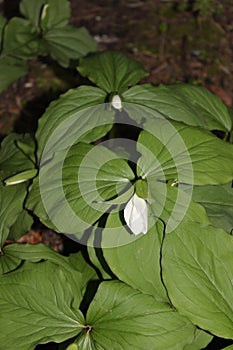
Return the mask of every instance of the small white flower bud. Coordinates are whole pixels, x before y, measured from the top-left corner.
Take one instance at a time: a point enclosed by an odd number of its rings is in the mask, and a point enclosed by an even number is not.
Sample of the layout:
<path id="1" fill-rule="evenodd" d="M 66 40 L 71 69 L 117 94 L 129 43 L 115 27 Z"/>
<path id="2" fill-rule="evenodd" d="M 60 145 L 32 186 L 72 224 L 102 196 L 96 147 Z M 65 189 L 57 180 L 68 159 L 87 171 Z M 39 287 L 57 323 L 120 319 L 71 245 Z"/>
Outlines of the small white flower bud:
<path id="1" fill-rule="evenodd" d="M 146 234 L 148 230 L 148 212 L 147 205 L 146 201 L 142 198 L 138 197 L 136 193 L 133 196 L 126 205 L 124 211 L 124 218 L 126 222 L 128 227 L 129 227 L 133 234 L 137 235 L 141 233 L 142 233 Z"/>
<path id="2" fill-rule="evenodd" d="M 120 110 L 122 109 L 122 103 L 121 99 L 119 95 L 115 95 L 115 97 L 114 95 L 111 103 L 114 108 Z"/>

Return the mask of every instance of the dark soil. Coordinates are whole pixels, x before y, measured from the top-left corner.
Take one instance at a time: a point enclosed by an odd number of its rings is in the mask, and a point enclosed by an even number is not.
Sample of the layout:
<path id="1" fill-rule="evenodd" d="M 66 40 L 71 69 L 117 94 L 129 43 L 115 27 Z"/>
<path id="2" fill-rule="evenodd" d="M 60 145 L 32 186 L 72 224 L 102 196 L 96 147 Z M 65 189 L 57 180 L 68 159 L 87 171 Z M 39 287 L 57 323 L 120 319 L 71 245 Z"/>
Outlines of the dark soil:
<path id="1" fill-rule="evenodd" d="M 208 7 L 196 8 L 197 1 L 193 0 L 91 0 L 71 0 L 72 15 L 71 23 L 76 26 L 85 26 L 95 38 L 98 43 L 99 50 L 118 50 L 143 63 L 146 69 L 151 74 L 142 82 L 149 82 L 156 85 L 161 84 L 173 84 L 177 82 L 188 82 L 205 86 L 221 98 L 223 102 L 229 106 L 233 104 L 233 7 L 232 0 L 212 0 L 200 2 Z M 0 139 L 12 131 L 21 132 L 30 132 L 35 131 L 38 119 L 51 101 L 56 98 L 63 92 L 81 83 L 82 79 L 75 70 L 67 72 L 49 59 L 42 59 L 35 58 L 29 62 L 29 74 L 15 83 L 0 95 Z M 59 252 L 70 251 L 76 247 L 70 247 L 68 241 L 50 230 L 38 226 L 27 235 L 20 239 L 21 243 L 34 243 L 43 242 Z M 18 0 L 5 0 L 0 6 L 0 12 L 10 18 L 18 14 Z M 233 342 L 215 338 L 206 349 L 211 350 L 219 350 Z M 57 349 L 57 345 L 50 344 L 36 347 L 46 350 Z"/>
<path id="2" fill-rule="evenodd" d="M 233 103 L 233 4 L 231 0 L 206 0 L 202 3 L 213 4 L 205 9 L 195 10 L 195 0 L 144 0 L 95 0 L 91 1 L 79 0 L 71 0 L 72 15 L 71 23 L 76 26 L 85 26 L 95 38 L 99 45 L 99 50 L 118 50 L 142 62 L 150 74 L 143 82 L 149 82 L 155 84 L 172 84 L 176 82 L 189 82 L 202 85 L 208 88 L 217 95 L 230 107 Z M 20 132 L 35 130 L 38 118 L 43 112 L 45 107 L 62 92 L 78 84 L 81 79 L 75 71 L 68 72 L 47 60 L 40 60 L 36 58 L 29 63 L 29 74 L 14 84 L 0 95 L 0 138 L 14 130 Z M 5 0 L 0 9 L 9 18 L 18 14 L 18 6 L 19 0 Z"/>

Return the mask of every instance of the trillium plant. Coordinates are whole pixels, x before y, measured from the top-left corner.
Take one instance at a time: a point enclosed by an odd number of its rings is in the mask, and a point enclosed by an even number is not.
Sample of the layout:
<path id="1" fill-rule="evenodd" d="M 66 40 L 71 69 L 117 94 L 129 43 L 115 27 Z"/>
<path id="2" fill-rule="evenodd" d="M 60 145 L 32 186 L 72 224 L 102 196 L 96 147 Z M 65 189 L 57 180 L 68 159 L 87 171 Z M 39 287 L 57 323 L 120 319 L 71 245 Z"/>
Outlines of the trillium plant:
<path id="1" fill-rule="evenodd" d="M 71 59 L 75 61 L 90 52 L 94 52 L 97 48 L 94 40 L 85 28 L 76 28 L 68 23 L 71 15 L 70 4 L 68 0 L 22 0 L 20 3 L 20 11 L 21 17 L 13 17 L 8 22 L 5 17 L 0 15 L 0 74 L 1 78 L 0 85 L 0 93 L 12 83 L 28 73 L 28 60 L 38 56 L 47 56 L 49 55 L 63 67 L 68 67 Z"/>
<path id="2" fill-rule="evenodd" d="M 213 339 L 222 338 L 228 348 L 232 350 L 233 330 L 233 193 L 232 189 L 233 169 L 233 154 L 232 109 L 224 105 L 221 100 L 203 87 L 180 83 L 168 86 L 156 86 L 138 83 L 148 75 L 140 63 L 118 52 L 106 51 L 81 58 L 77 67 L 79 74 L 90 80 L 88 84 L 70 90 L 51 103 L 39 120 L 36 135 L 11 133 L 3 139 L 0 151 L 1 200 L 0 211 L 1 220 L 0 229 L 0 348 L 11 350 L 31 350 L 42 344 L 54 342 L 59 350 L 133 350 L 196 350 L 206 348 Z M 15 241 L 29 230 L 34 221 L 39 221 L 48 228 L 68 237 L 71 243 L 78 242 L 79 250 L 67 256 L 58 253 L 43 244 L 6 244 L 11 240 Z"/>

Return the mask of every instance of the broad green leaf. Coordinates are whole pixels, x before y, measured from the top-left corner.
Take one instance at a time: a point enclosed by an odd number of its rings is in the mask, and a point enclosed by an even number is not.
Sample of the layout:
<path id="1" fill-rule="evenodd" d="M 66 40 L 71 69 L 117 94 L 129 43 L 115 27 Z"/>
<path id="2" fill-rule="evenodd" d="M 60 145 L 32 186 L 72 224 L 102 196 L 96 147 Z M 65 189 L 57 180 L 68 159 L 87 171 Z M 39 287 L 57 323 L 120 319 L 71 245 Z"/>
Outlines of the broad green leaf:
<path id="1" fill-rule="evenodd" d="M 26 62 L 20 59 L 9 57 L 3 55 L 3 56 L 0 57 L 0 74 L 1 78 L 0 83 L 0 93 L 8 88 L 10 85 L 21 77 L 27 74 L 28 70 L 27 67 Z"/>
<path id="2" fill-rule="evenodd" d="M 48 260 L 56 264 L 63 266 L 63 268 L 68 270 L 73 269 L 68 260 L 69 259 L 60 255 L 53 250 L 43 244 L 38 244 L 34 245 L 28 244 L 11 244 L 6 246 L 2 249 L 2 253 L 0 259 L 0 263 L 1 273 L 6 273 L 16 268 L 20 264 L 22 260 L 25 260 L 33 262 L 38 262 L 42 260 Z"/>
<path id="3" fill-rule="evenodd" d="M 113 113 L 102 112 L 105 108 L 97 105 L 104 103 L 107 94 L 97 88 L 89 86 L 83 86 L 76 89 L 70 90 L 63 95 L 57 100 L 51 103 L 44 114 L 40 119 L 38 128 L 36 134 L 36 138 L 38 142 L 38 158 L 39 160 L 45 147 L 50 138 L 54 139 L 55 144 L 50 145 L 57 152 L 57 144 L 62 143 L 68 148 L 73 142 L 80 138 L 83 141 L 88 142 L 92 142 L 105 135 L 109 129 L 109 124 L 111 124 L 113 120 Z M 93 109 L 89 107 L 94 106 Z M 82 110 L 84 112 L 78 112 Z"/>
<path id="4" fill-rule="evenodd" d="M 32 142 L 31 136 L 26 134 L 22 135 L 12 133 L 2 140 L 0 151 L 0 220 L 0 247 L 2 247 L 11 229 L 21 215 L 24 208 L 24 203 L 27 192 L 28 183 L 20 183 L 13 186 L 4 186 L 4 180 L 9 177 L 21 171 L 32 169 L 34 170 L 34 165 L 31 159 L 17 146 L 17 142 L 27 142 L 33 150 L 35 146 Z M 18 229 L 21 234 L 25 233 L 23 227 L 19 226 Z"/>
<path id="5" fill-rule="evenodd" d="M 78 348 L 77 344 L 73 344 L 75 343 L 71 344 L 67 347 L 67 349 L 65 350 L 78 350 Z"/>
<path id="6" fill-rule="evenodd" d="M 0 172 L 0 251 L 10 231 L 10 229 L 14 224 L 21 213 L 23 209 L 23 205 L 27 191 L 27 184 L 21 184 L 14 186 L 7 187 L 3 185 L 2 177 Z"/>
<path id="7" fill-rule="evenodd" d="M 204 118 L 210 130 L 217 129 L 230 131 L 232 127 L 232 123 L 226 105 L 222 102 L 220 98 L 212 93 L 207 89 L 199 86 L 182 84 L 176 84 L 178 85 L 173 85 L 169 88 L 168 86 L 168 94 L 172 93 L 178 96 L 179 99 L 184 101 L 185 100 L 187 104 L 191 103 L 194 108 L 198 108 L 197 111 L 201 117 L 198 118 Z"/>
<path id="8" fill-rule="evenodd" d="M 82 276 L 81 285 L 80 287 L 83 297 L 86 291 L 87 285 L 90 281 L 98 280 L 98 277 L 96 272 L 93 267 L 91 267 L 87 261 L 84 258 L 81 252 L 79 252 L 77 253 L 71 254 L 68 259 L 70 264 L 73 268 L 81 273 Z"/>
<path id="9" fill-rule="evenodd" d="M 0 260 L 0 275 L 7 273 L 14 270 L 20 265 L 22 261 L 18 256 L 11 252 L 12 248 L 12 245 L 8 245 L 1 249 Z"/>
<path id="10" fill-rule="evenodd" d="M 102 279 L 107 280 L 112 278 L 112 275 L 109 270 L 109 265 L 108 267 L 105 260 L 103 257 L 102 249 L 93 245 L 93 241 L 91 244 L 89 240 L 88 244 L 90 244 L 90 245 L 88 245 L 88 256 L 92 264 L 94 265 L 98 272 L 101 276 Z M 94 239 L 93 235 L 92 237 L 94 241 Z"/>
<path id="11" fill-rule="evenodd" d="M 178 84 L 167 86 L 154 87 L 148 84 L 133 87 L 127 91 L 122 95 L 123 101 L 137 105 L 148 107 L 157 112 L 161 113 L 164 117 L 184 123 L 193 126 L 198 126 L 212 130 L 221 130 L 230 131 L 232 127 L 232 123 L 227 108 L 219 98 L 203 87 L 194 86 L 190 84 Z"/>
<path id="12" fill-rule="evenodd" d="M 142 64 L 130 58 L 119 52 L 109 51 L 105 51 L 107 52 L 98 53 L 89 57 L 80 60 L 80 63 L 78 67 L 78 70 L 82 76 L 87 77 L 95 84 L 103 89 L 108 93 L 114 92 L 117 93 L 121 93 L 125 90 L 130 86 L 134 85 L 148 74 L 143 68 Z"/>
<path id="13" fill-rule="evenodd" d="M 39 181 L 39 176 L 37 176 L 33 181 L 32 185 L 30 186 L 28 196 L 27 196 L 25 204 L 26 208 L 39 218 L 40 222 L 44 224 L 46 226 L 54 230 L 55 232 L 58 228 L 52 223 L 44 206 L 42 201 L 40 188 Z"/>
<path id="14" fill-rule="evenodd" d="M 99 241 L 101 242 L 95 242 L 95 246 L 98 246 L 103 248 L 104 249 L 124 246 L 133 242 L 143 235 L 143 234 L 137 236 L 133 235 L 129 228 L 127 226 L 124 220 L 122 211 L 119 211 L 120 207 L 117 211 L 110 212 L 105 223 L 105 224 L 102 234 L 101 232 L 101 236 L 99 232 Z M 152 223 L 151 223 L 147 226 L 151 227 Z M 97 235 L 96 231 L 94 235 Z M 150 214 L 149 217 L 150 219 Z"/>
<path id="15" fill-rule="evenodd" d="M 39 30 L 40 18 L 41 12 L 43 5 L 47 3 L 47 0 L 21 0 L 20 5 L 20 10 L 21 14 L 25 16 L 28 20 L 29 19 L 32 25 Z"/>
<path id="16" fill-rule="evenodd" d="M 29 231 L 34 221 L 31 215 L 24 209 L 18 215 L 15 222 L 14 223 L 10 228 L 9 234 L 8 235 L 8 239 L 11 240 L 15 241 L 18 240 L 18 239 Z"/>
<path id="17" fill-rule="evenodd" d="M 92 266 L 88 257 L 85 253 L 85 250 L 83 255 L 81 251 L 77 253 L 69 255 L 69 262 L 74 269 L 80 272 L 81 276 L 82 276 L 80 284 L 80 289 L 82 294 L 83 300 L 82 299 L 81 309 L 86 311 L 88 307 L 93 298 L 94 295 L 100 282 L 100 279 L 98 274 L 97 273 L 95 268 Z"/>
<path id="18" fill-rule="evenodd" d="M 172 181 L 177 180 L 181 183 L 186 183 L 195 185 L 222 184 L 231 181 L 233 176 L 233 145 L 225 142 L 217 138 L 207 131 L 192 127 L 186 126 L 182 123 L 168 122 L 165 120 L 158 119 L 154 120 L 148 120 L 145 125 L 146 129 L 150 132 L 144 130 L 140 134 L 138 142 L 138 150 L 143 156 L 141 157 L 139 167 L 143 168 L 145 178 L 153 172 L 153 176 L 161 181 L 168 180 Z"/>
<path id="19" fill-rule="evenodd" d="M 142 293 L 119 281 L 102 282 L 87 312 L 86 319 L 86 324 L 88 325 L 77 343 L 81 350 L 86 349 L 110 349 L 115 350 L 122 349 L 126 350 L 139 349 L 163 349 L 170 350 L 171 349 L 182 350 L 187 343 L 191 342 L 194 336 L 195 328 L 189 321 L 170 308 L 168 304 L 156 301 L 153 297 Z"/>
<path id="20" fill-rule="evenodd" d="M 29 134 L 23 134 L 22 136 L 18 137 L 18 139 L 16 141 L 16 146 L 23 152 L 26 157 L 34 163 L 36 163 L 35 147 L 36 149 L 35 142 L 34 137 L 33 137 Z M 17 135 L 16 133 L 15 135 Z"/>
<path id="21" fill-rule="evenodd" d="M 108 203 L 108 199 L 110 199 L 118 194 L 124 192 L 130 184 L 130 180 L 134 178 L 134 174 L 126 161 L 118 157 L 106 147 L 99 145 L 94 147 L 86 144 L 79 144 L 70 149 L 64 163 L 63 172 L 63 187 L 66 198 L 70 206 L 80 219 L 76 232 L 86 229 L 104 214 L 111 207 L 112 203 Z"/>
<path id="22" fill-rule="evenodd" d="M 12 244 L 3 248 L 6 249 L 11 252 L 11 255 L 13 255 L 21 259 L 21 260 L 25 260 L 33 262 L 38 262 L 42 260 L 50 260 L 50 261 L 63 266 L 63 268 L 68 269 L 72 269 L 67 257 L 65 257 L 59 254 L 47 246 L 43 244 L 19 244 L 15 243 L 17 244 Z"/>
<path id="23" fill-rule="evenodd" d="M 157 217 L 161 217 L 167 224 L 167 232 L 171 232 L 182 220 L 209 223 L 205 210 L 199 204 L 195 204 L 192 200 L 192 185 L 196 183 L 201 184 L 215 183 L 230 180 L 233 172 L 231 159 L 233 159 L 232 145 L 227 144 L 217 139 L 207 132 L 185 126 L 182 124 L 168 124 L 166 120 L 156 119 L 153 124 L 149 122 L 151 133 L 145 130 L 140 133 L 137 145 L 137 149 L 143 155 L 139 158 L 137 171 L 138 177 L 146 178 L 148 186 L 148 205 L 151 206 L 151 215 Z M 185 183 L 191 184 L 187 187 Z M 153 125 L 157 125 L 157 130 Z"/>
<path id="24" fill-rule="evenodd" d="M 76 60 L 86 55 L 91 52 L 95 52 L 97 49 L 97 45 L 93 38 L 90 35 L 88 31 L 84 28 L 76 28 L 69 25 L 61 28 L 55 28 L 50 30 L 44 35 L 43 42 L 44 46 L 46 49 L 47 53 L 51 55 L 53 59 L 57 60 L 61 66 L 66 68 L 70 65 L 70 60 Z"/>
<path id="25" fill-rule="evenodd" d="M 192 322 L 201 328 L 223 338 L 233 338 L 233 290 L 232 286 L 233 276 L 233 237 L 221 230 L 210 226 L 206 226 L 194 223 L 191 225 L 187 223 L 182 223 L 176 230 L 165 236 L 162 253 L 162 267 L 163 279 L 168 292 L 169 297 L 176 308 L 178 312 L 189 318 Z"/>
<path id="26" fill-rule="evenodd" d="M 64 269 L 61 265 L 55 264 L 49 261 L 38 263 L 25 262 L 22 267 L 11 273 L 0 276 L 0 303 L 1 311 L 0 318 L 1 324 L 0 343 L 5 348 L 11 350 L 29 350 L 34 349 L 36 345 L 51 342 L 61 342 L 74 336 L 80 333 L 83 327 L 84 321 L 83 317 L 77 306 L 81 301 L 81 295 L 79 286 L 80 280 L 80 273 Z"/>
<path id="27" fill-rule="evenodd" d="M 166 231 L 169 232 L 179 225 L 181 221 L 192 222 L 197 222 L 209 224 L 209 220 L 203 207 L 193 202 L 190 196 L 183 192 L 178 193 L 176 189 L 170 188 L 172 189 L 166 188 L 166 185 L 162 184 L 165 188 L 165 194 L 162 190 L 161 183 L 155 182 L 155 186 L 151 187 L 150 191 L 152 193 L 147 200 L 148 210 L 148 231 L 153 227 L 160 217 L 166 224 Z M 95 247 L 109 248 L 125 246 L 125 245 L 130 244 L 139 238 L 140 236 L 133 235 L 124 220 L 122 211 L 123 207 L 119 207 L 116 211 L 110 212 L 106 221 L 102 234 L 99 232 L 92 232 L 93 236 L 100 237 L 93 243 Z M 165 196 L 165 198 L 161 198 Z"/>
<path id="28" fill-rule="evenodd" d="M 113 274 L 108 265 L 104 257 L 102 248 L 101 247 L 102 230 L 99 230 L 98 223 L 97 223 L 92 231 L 89 236 L 87 242 L 87 247 L 88 259 L 89 257 L 91 263 L 95 268 L 98 273 L 100 281 L 101 280 L 108 280 L 113 278 Z"/>
<path id="29" fill-rule="evenodd" d="M 151 215 L 151 221 L 155 221 L 158 217 L 162 219 L 166 224 L 166 232 L 170 232 L 174 230 L 182 221 L 191 222 L 189 223 L 196 222 L 200 223 L 211 224 L 207 216 L 205 209 L 200 205 L 192 200 L 192 187 L 190 187 L 190 190 L 186 193 L 183 185 L 179 185 L 179 187 L 173 187 L 169 185 L 162 183 L 158 181 L 154 181 L 153 176 L 149 176 L 148 179 L 149 186 L 149 190 L 148 205 L 151 210 L 149 211 L 149 215 Z"/>
<path id="30" fill-rule="evenodd" d="M 126 245 L 103 249 L 104 256 L 110 268 L 117 277 L 121 280 L 134 288 L 151 295 L 158 301 L 168 301 L 166 291 L 162 283 L 161 278 L 160 258 L 164 227 L 160 221 L 157 222 L 149 231 L 146 235 L 143 235 L 138 239 Z"/>
<path id="31" fill-rule="evenodd" d="M 66 26 L 71 16 L 70 3 L 68 0 L 47 0 L 46 3 L 43 8 L 41 15 L 41 19 L 40 24 L 41 28 L 45 31 L 47 31 L 54 28 L 60 28 Z"/>
<path id="32" fill-rule="evenodd" d="M 200 329 L 196 328 L 195 330 L 195 334 L 194 338 L 191 343 L 186 345 L 184 348 L 184 350 L 198 350 L 203 349 L 210 343 L 213 338 L 214 337 L 210 334 Z"/>
<path id="33" fill-rule="evenodd" d="M 39 43 L 35 29 L 33 29 L 30 22 L 24 19 L 20 18 L 14 17 L 8 23 L 5 29 L 5 34 L 3 50 L 2 55 L 8 55 L 12 56 L 26 60 L 38 55 L 39 51 Z"/>
<path id="34" fill-rule="evenodd" d="M 215 186 L 217 185 L 201 186 L 194 186 L 193 191 L 193 199 L 204 207 L 212 224 L 220 228 L 221 228 L 230 233 L 233 229 L 233 189 L 231 183 L 228 184 Z"/>
<path id="35" fill-rule="evenodd" d="M 35 151 L 35 143 L 32 138 L 29 134 L 20 134 L 12 133 L 4 138 L 1 144 L 0 153 L 0 170 L 4 171 L 5 177 L 12 176 L 20 172 L 30 169 L 34 169 L 34 163 L 32 159 L 32 155 Z M 27 154 L 24 149 L 20 148 L 21 144 L 28 145 L 29 149 Z"/>
<path id="36" fill-rule="evenodd" d="M 104 146 L 94 146 L 83 143 L 79 143 L 71 147 L 69 151 L 65 151 L 54 154 L 53 159 L 49 161 L 40 169 L 39 180 L 35 180 L 28 197 L 26 206 L 38 216 L 43 223 L 59 232 L 64 232 L 76 235 L 80 240 L 84 232 L 92 225 L 112 206 L 112 202 L 106 201 L 114 195 L 125 191 L 130 184 L 130 180 L 134 175 L 131 170 L 126 161 L 118 157 L 114 153 Z"/>
<path id="37" fill-rule="evenodd" d="M 191 200 L 184 191 L 179 194 L 179 199 L 177 200 L 176 188 L 167 189 L 167 197 L 165 203 L 160 203 L 160 197 L 164 195 L 156 189 L 155 193 L 149 198 L 148 209 L 148 234 L 135 237 L 128 229 L 122 217 L 121 212 L 110 213 L 102 233 L 101 244 L 104 253 L 104 257 L 107 262 L 110 269 L 116 276 L 125 282 L 143 291 L 152 295 L 159 300 L 167 298 L 166 293 L 160 279 L 160 253 L 163 235 L 163 226 L 158 219 L 160 216 L 166 224 L 166 231 L 171 231 L 183 221 L 190 222 L 196 221 L 197 222 L 210 223 L 203 208 L 191 201 Z M 92 258 L 92 262 L 98 267 L 97 260 Z M 163 204 L 164 208 L 159 207 Z M 154 187 L 150 190 L 154 191 Z"/>

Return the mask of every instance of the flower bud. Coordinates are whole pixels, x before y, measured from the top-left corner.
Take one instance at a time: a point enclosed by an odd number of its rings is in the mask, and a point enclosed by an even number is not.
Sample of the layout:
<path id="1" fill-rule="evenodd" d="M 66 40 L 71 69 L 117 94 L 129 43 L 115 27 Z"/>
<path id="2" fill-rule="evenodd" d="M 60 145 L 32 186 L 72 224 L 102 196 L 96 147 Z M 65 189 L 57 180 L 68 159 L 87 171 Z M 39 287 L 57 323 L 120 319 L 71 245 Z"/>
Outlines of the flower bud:
<path id="1" fill-rule="evenodd" d="M 142 233 L 146 234 L 148 230 L 148 213 L 147 204 L 145 200 L 145 199 L 138 197 L 136 193 L 133 196 L 126 205 L 124 211 L 124 218 L 126 222 L 128 227 L 129 227 L 133 234 L 137 235 L 141 233 Z"/>
<path id="2" fill-rule="evenodd" d="M 114 108 L 118 110 L 121 110 L 122 108 L 122 103 L 121 99 L 119 95 L 115 95 L 115 97 L 114 95 L 111 103 Z"/>

